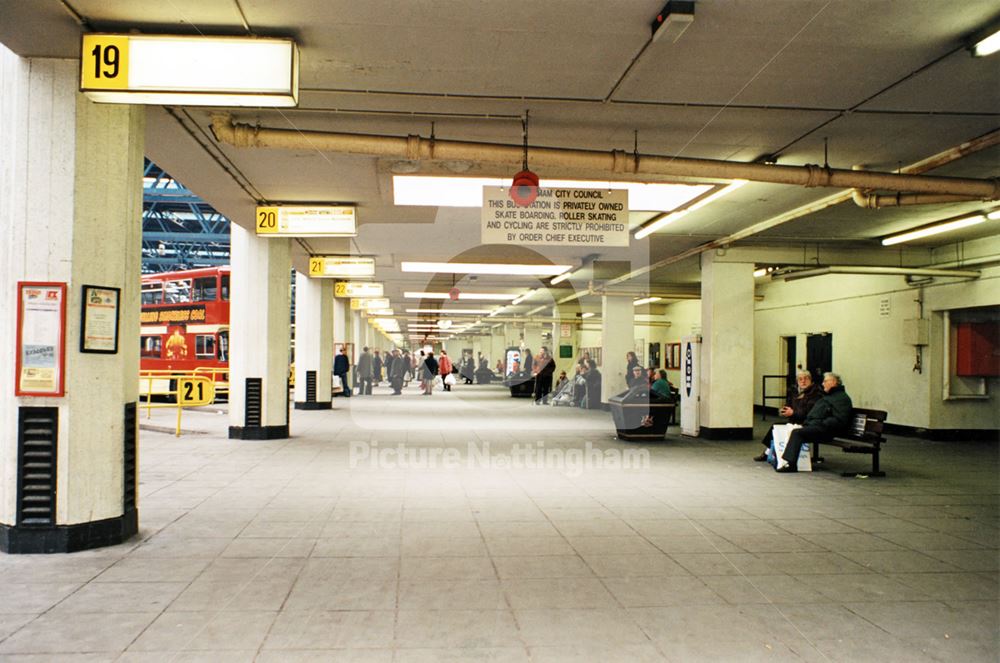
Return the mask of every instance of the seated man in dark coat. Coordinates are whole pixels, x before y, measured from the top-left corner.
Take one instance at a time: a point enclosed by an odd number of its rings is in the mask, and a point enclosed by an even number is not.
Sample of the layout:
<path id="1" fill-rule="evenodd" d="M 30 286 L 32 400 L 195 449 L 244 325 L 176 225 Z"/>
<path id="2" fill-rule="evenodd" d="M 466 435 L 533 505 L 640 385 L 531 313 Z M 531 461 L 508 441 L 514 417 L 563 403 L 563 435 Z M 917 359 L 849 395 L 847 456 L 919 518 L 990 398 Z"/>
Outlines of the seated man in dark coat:
<path id="1" fill-rule="evenodd" d="M 803 422 L 803 427 L 792 431 L 782 457 L 789 465 L 778 470 L 778 472 L 796 472 L 799 454 L 804 443 L 816 444 L 843 432 L 849 427 L 853 405 L 843 386 L 840 376 L 831 372 L 826 372 L 822 383 L 825 394 L 810 411 Z"/>
<path id="2" fill-rule="evenodd" d="M 785 405 L 779 410 L 779 414 L 788 419 L 788 423 L 803 424 L 808 414 L 816 403 L 824 396 L 823 388 L 813 382 L 811 372 L 803 370 L 799 370 L 796 375 L 797 387 L 797 393 L 789 398 Z M 766 450 L 753 458 L 754 461 L 763 462 L 767 460 L 767 450 L 771 446 L 773 438 L 773 426 L 761 441 Z"/>

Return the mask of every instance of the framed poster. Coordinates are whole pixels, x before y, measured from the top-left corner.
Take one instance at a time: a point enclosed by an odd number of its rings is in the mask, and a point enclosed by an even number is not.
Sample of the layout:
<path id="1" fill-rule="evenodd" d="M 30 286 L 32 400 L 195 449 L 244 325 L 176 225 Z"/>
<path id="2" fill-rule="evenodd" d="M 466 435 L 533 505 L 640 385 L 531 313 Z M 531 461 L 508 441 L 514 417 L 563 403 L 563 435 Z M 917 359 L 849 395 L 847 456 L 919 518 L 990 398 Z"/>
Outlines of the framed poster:
<path id="1" fill-rule="evenodd" d="M 80 352 L 89 353 L 115 354 L 118 350 L 120 307 L 120 288 L 82 285 Z"/>
<path id="2" fill-rule="evenodd" d="M 15 376 L 15 396 L 64 396 L 66 284 L 57 282 L 18 282 Z"/>

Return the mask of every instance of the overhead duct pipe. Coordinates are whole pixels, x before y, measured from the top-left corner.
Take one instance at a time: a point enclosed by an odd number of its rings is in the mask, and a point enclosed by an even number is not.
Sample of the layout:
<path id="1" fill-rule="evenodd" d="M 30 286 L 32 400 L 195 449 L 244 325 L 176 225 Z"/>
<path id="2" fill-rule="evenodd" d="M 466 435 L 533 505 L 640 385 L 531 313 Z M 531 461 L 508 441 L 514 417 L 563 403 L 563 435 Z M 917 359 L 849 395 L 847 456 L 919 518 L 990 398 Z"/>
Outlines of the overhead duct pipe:
<path id="1" fill-rule="evenodd" d="M 937 269 L 931 268 L 908 268 L 861 266 L 826 266 L 817 268 L 792 271 L 774 275 L 774 278 L 781 278 L 787 281 L 831 274 L 872 275 L 912 276 L 976 279 L 980 277 L 981 272 L 976 270 Z"/>
<path id="2" fill-rule="evenodd" d="M 721 248 L 802 217 L 842 203 L 852 198 L 852 191 L 848 190 L 835 193 L 757 223 L 726 236 L 686 250 L 630 272 L 607 282 L 605 286 L 611 286 L 626 282 L 661 268 L 701 254 L 706 251 Z M 930 156 L 901 168 L 900 173 L 918 174 L 950 163 L 970 154 L 1000 143 L 1000 130 L 995 130 L 956 146 Z"/>
<path id="3" fill-rule="evenodd" d="M 940 194 L 900 194 L 878 195 L 871 191 L 861 191 L 856 189 L 852 193 L 852 198 L 857 206 L 871 209 L 922 204 L 939 204 L 965 202 L 974 202 L 988 199 L 958 195 Z M 904 174 L 920 174 L 945 165 L 969 155 L 1000 144 L 1000 130 L 994 130 L 983 135 L 914 163 L 899 170 Z"/>
<path id="4" fill-rule="evenodd" d="M 960 195 L 946 194 L 917 194 L 907 193 L 885 194 L 865 193 L 855 189 L 852 193 L 852 198 L 855 204 L 859 207 L 870 209 L 878 209 L 888 207 L 896 207 L 927 204 L 940 204 L 981 201 L 985 199 Z"/>
<path id="5" fill-rule="evenodd" d="M 563 167 L 577 170 L 629 174 L 643 174 L 706 179 L 745 180 L 812 187 L 854 188 L 957 195 L 988 199 L 1000 199 L 1000 179 L 948 178 L 826 168 L 817 165 L 791 166 L 691 158 L 636 155 L 617 150 L 610 152 L 577 149 L 536 147 L 531 149 L 531 163 L 537 167 Z M 429 139 L 414 135 L 403 137 L 265 128 L 234 122 L 228 115 L 215 115 L 212 121 L 212 129 L 217 140 L 238 147 L 248 147 L 322 151 L 412 160 L 473 161 L 516 165 L 523 161 L 523 146 Z"/>

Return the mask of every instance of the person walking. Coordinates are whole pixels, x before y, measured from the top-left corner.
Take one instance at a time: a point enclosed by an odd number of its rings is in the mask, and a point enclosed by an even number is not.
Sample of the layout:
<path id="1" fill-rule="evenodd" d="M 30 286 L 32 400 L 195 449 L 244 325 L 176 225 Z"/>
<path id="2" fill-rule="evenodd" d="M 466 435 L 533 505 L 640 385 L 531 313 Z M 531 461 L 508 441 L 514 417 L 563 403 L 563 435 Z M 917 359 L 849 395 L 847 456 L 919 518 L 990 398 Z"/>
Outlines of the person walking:
<path id="1" fill-rule="evenodd" d="M 346 350 L 345 346 L 341 346 L 338 355 L 334 358 L 333 374 L 340 379 L 341 384 L 344 396 L 349 396 L 351 392 L 349 384 L 347 380 L 347 376 L 350 369 L 350 361 L 346 354 Z"/>
<path id="2" fill-rule="evenodd" d="M 444 391 L 449 392 L 451 391 L 451 386 L 449 383 L 449 379 L 451 379 L 452 368 L 452 364 L 445 350 L 441 350 L 441 356 L 438 362 L 439 366 L 439 372 L 442 378 Z"/>
<path id="3" fill-rule="evenodd" d="M 392 395 L 401 395 L 408 367 L 408 361 L 403 357 L 398 349 L 394 349 L 392 353 L 392 358 L 389 365 L 388 374 L 390 385 L 393 391 Z"/>
<path id="4" fill-rule="evenodd" d="M 374 376 L 373 363 L 373 357 L 366 345 L 361 355 L 358 359 L 356 367 L 356 378 L 358 382 L 359 391 L 359 395 L 372 395 L 372 384 Z"/>
<path id="5" fill-rule="evenodd" d="M 433 352 L 428 352 L 425 357 L 421 365 L 421 377 L 424 389 L 423 394 L 428 396 L 432 395 L 434 382 L 439 370 L 439 363 L 434 357 Z"/>
<path id="6" fill-rule="evenodd" d="M 373 373 L 374 385 L 377 386 L 382 382 L 382 374 L 384 363 L 379 351 L 377 348 L 373 353 Z"/>

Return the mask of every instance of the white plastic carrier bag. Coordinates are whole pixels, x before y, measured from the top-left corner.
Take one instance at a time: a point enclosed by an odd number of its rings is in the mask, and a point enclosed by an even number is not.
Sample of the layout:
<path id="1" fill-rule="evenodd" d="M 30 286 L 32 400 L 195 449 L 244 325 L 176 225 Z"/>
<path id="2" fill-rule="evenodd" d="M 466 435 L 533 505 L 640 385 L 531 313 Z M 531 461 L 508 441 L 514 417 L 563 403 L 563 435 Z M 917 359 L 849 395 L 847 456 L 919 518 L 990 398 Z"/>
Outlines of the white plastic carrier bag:
<path id="1" fill-rule="evenodd" d="M 772 434 L 773 440 L 772 445 L 775 469 L 780 469 L 789 465 L 782 457 L 792 431 L 802 426 L 795 424 L 777 424 L 773 426 Z M 812 471 L 809 443 L 802 444 L 796 468 L 800 472 L 808 472 Z"/>

